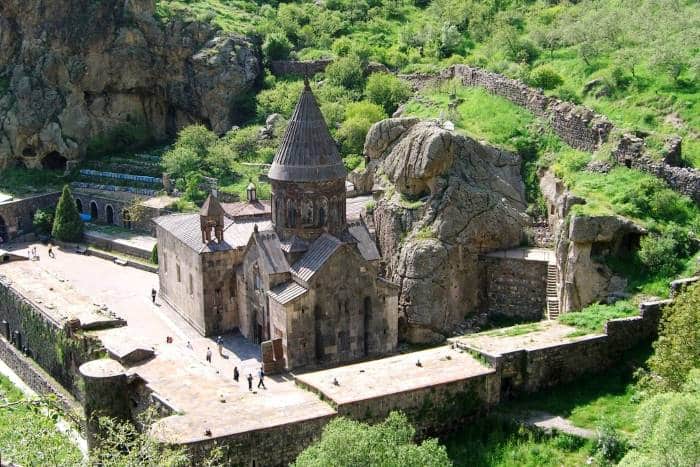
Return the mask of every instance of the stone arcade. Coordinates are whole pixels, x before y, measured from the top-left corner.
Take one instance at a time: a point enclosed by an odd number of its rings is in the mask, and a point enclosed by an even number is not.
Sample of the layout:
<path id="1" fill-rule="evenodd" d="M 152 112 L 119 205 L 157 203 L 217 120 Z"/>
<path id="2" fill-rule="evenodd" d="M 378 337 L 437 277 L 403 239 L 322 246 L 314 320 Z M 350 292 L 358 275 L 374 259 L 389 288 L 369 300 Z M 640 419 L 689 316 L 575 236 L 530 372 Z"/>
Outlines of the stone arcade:
<path id="1" fill-rule="evenodd" d="M 269 173 L 272 186 L 272 203 L 258 201 L 253 184 L 247 188 L 247 202 L 222 205 L 213 194 L 208 197 L 199 214 L 172 215 L 156 219 L 160 268 L 160 295 L 202 334 L 211 335 L 238 329 L 247 338 L 257 343 L 279 339 L 283 353 L 281 365 L 288 369 L 305 366 L 336 364 L 390 352 L 396 348 L 398 337 L 398 287 L 381 277 L 379 252 L 363 219 L 347 220 L 345 182 L 347 173 L 307 81 Z"/>

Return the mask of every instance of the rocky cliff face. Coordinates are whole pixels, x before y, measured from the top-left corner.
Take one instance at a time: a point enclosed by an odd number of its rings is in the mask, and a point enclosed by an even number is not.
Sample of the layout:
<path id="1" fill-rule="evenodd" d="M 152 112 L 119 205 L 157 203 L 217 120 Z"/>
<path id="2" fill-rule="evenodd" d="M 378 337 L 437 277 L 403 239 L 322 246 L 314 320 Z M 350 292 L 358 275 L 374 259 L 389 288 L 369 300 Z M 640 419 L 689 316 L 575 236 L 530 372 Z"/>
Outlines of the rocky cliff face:
<path id="1" fill-rule="evenodd" d="M 154 18 L 154 0 L 3 0 L 0 4 L 0 169 L 18 162 L 33 168 L 81 158 L 90 141 L 126 125 L 145 125 L 155 138 L 162 138 L 191 122 L 204 122 L 221 134 L 229 129 L 235 117 L 237 98 L 252 89 L 260 73 L 260 60 L 253 44 L 244 38 L 224 34 L 203 23 L 177 21 L 162 23 Z"/>
<path id="2" fill-rule="evenodd" d="M 370 129 L 365 146 L 365 154 L 370 160 L 364 177 L 383 185 L 385 190 L 374 211 L 374 218 L 378 240 L 383 256 L 387 261 L 387 275 L 401 287 L 399 302 L 403 337 L 412 342 L 431 342 L 440 340 L 468 315 L 477 311 L 480 298 L 478 257 L 480 253 L 517 246 L 521 240 L 524 226 L 528 223 L 519 157 L 446 130 L 434 121 L 423 122 L 413 118 L 395 118 L 379 122 Z"/>

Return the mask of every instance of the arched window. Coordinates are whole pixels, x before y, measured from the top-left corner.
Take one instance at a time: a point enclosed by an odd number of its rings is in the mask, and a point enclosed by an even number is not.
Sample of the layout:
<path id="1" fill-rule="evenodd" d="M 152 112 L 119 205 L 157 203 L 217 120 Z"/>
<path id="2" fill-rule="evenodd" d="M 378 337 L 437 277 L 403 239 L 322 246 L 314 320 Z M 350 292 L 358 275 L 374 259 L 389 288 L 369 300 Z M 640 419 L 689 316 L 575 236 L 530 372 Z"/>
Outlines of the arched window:
<path id="1" fill-rule="evenodd" d="M 322 198 L 319 209 L 318 210 L 318 215 L 317 217 L 318 221 L 318 225 L 319 227 L 323 227 L 326 223 L 326 219 L 328 211 L 328 202 L 326 198 Z"/>
<path id="2" fill-rule="evenodd" d="M 114 222 L 114 211 L 112 206 L 107 204 L 106 209 L 106 220 L 107 224 L 112 225 Z"/>
<path id="3" fill-rule="evenodd" d="M 83 211 L 82 201 L 80 199 L 76 198 L 75 200 L 76 204 L 76 207 L 79 213 L 82 213 Z"/>
<path id="4" fill-rule="evenodd" d="M 307 226 L 313 226 L 313 203 L 309 200 L 305 199 L 302 203 L 302 225 Z"/>
<path id="5" fill-rule="evenodd" d="M 292 228 L 296 227 L 297 215 L 295 203 L 293 201 L 289 200 L 287 204 L 287 226 L 291 228 Z"/>
<path id="6" fill-rule="evenodd" d="M 276 224 L 281 226 L 284 225 L 285 213 L 283 206 L 284 206 L 283 200 L 278 197 L 274 198 L 275 207 L 275 211 L 273 215 L 273 219 L 274 219 Z"/>

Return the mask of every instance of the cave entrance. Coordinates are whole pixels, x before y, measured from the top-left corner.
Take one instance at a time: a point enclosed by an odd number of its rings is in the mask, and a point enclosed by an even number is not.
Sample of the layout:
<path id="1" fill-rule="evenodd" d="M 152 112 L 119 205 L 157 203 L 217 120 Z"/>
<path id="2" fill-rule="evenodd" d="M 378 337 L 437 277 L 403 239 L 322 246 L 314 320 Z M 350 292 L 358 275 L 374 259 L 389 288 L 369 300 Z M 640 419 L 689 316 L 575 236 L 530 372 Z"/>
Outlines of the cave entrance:
<path id="1" fill-rule="evenodd" d="M 67 159 L 58 152 L 54 151 L 46 155 L 42 160 L 42 166 L 44 169 L 65 171 L 67 162 Z"/>
<path id="2" fill-rule="evenodd" d="M 0 218 L 0 244 L 4 243 L 8 241 L 7 232 L 7 227 L 4 219 L 1 215 Z"/>

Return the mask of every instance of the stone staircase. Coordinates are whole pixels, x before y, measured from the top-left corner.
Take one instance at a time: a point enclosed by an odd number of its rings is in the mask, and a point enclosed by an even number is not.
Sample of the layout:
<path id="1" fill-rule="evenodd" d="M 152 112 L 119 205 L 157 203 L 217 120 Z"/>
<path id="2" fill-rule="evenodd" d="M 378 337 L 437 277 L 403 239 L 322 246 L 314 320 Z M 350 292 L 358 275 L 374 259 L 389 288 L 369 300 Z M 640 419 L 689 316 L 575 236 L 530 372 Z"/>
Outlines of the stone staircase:
<path id="1" fill-rule="evenodd" d="M 557 283 L 558 285 L 558 274 L 556 264 L 549 262 L 547 272 L 546 298 L 547 308 L 547 318 L 550 320 L 554 320 L 558 318 L 559 314 L 559 300 Z"/>

